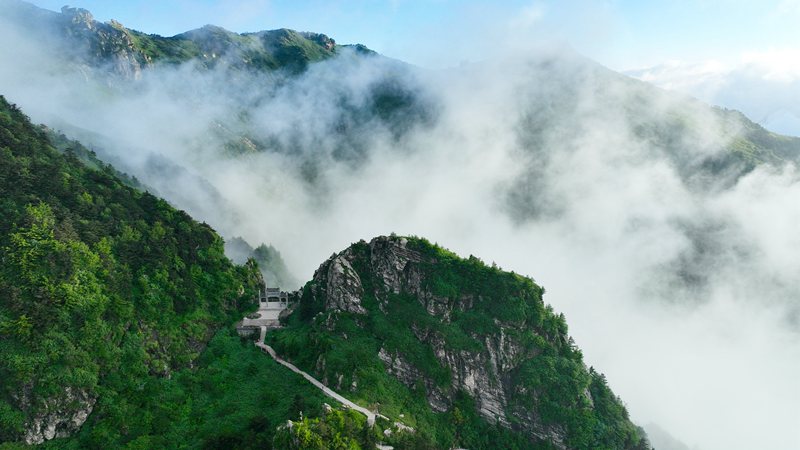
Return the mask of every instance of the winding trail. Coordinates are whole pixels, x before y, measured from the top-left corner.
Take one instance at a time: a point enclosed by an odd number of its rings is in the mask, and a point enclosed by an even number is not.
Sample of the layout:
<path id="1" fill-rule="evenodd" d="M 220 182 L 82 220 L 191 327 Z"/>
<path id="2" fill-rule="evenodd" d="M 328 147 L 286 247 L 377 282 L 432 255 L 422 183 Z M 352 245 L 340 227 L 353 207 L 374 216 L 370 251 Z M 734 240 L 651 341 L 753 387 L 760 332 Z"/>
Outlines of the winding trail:
<path id="1" fill-rule="evenodd" d="M 260 339 L 254 344 L 267 353 L 277 362 L 283 365 L 303 377 L 319 389 L 326 395 L 334 399 L 342 404 L 363 414 L 367 417 L 367 422 L 370 427 L 375 424 L 376 417 L 380 417 L 384 419 L 389 420 L 386 416 L 374 413 L 367 409 L 356 404 L 332 390 L 316 379 L 307 373 L 301 370 L 292 364 L 284 360 L 278 356 L 273 348 L 263 342 L 268 328 L 261 325 Z"/>

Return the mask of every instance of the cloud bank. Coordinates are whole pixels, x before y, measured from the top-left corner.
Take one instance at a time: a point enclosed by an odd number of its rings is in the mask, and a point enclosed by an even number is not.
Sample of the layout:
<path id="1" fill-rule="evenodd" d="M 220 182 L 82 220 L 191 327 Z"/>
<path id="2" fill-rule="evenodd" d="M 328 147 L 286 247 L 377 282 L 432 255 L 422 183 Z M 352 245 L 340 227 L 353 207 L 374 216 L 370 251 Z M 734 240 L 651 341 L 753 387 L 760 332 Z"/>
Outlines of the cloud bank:
<path id="1" fill-rule="evenodd" d="M 728 64 L 717 61 L 708 61 L 695 63 L 675 61 L 649 68 L 627 71 L 629 75 L 665 88 L 694 96 L 706 102 L 742 111 L 755 121 L 773 131 L 794 136 L 800 136 L 800 55 L 800 51 L 793 49 L 772 49 L 765 51 L 744 53 L 736 64 Z"/>
<path id="2" fill-rule="evenodd" d="M 1 24 L 0 91 L 34 118 L 97 147 L 99 153 L 227 236 L 274 244 L 300 279 L 309 279 L 320 261 L 357 240 L 391 232 L 424 236 L 464 255 L 473 254 L 510 270 L 530 275 L 547 288 L 546 301 L 565 314 L 588 363 L 603 371 L 638 423 L 654 423 L 690 447 L 705 449 L 790 449 L 800 447 L 800 337 L 798 324 L 800 244 L 795 225 L 800 222 L 800 176 L 794 166 L 762 167 L 736 179 L 723 172 L 713 177 L 702 171 L 703 161 L 721 156 L 737 130 L 706 106 L 619 76 L 561 48 L 539 49 L 534 53 L 437 72 L 423 72 L 383 58 L 364 58 L 345 51 L 337 58 L 313 65 L 301 77 L 199 69 L 191 65 L 148 69 L 139 82 L 110 82 L 90 68 L 67 62 L 31 41 L 12 24 Z M 374 99 L 388 92 L 388 99 L 410 102 L 403 115 L 390 115 Z"/>

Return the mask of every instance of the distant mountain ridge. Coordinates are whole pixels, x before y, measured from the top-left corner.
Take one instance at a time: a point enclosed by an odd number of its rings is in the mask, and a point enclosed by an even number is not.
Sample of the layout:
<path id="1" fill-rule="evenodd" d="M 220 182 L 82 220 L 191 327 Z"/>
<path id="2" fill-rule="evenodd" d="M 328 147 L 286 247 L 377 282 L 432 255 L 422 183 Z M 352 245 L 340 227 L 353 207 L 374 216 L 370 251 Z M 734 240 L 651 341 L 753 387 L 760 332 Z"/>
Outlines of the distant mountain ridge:
<path id="1" fill-rule="evenodd" d="M 6 16 L 27 29 L 31 35 L 50 45 L 58 45 L 71 58 L 77 58 L 88 66 L 109 65 L 114 75 L 127 79 L 136 79 L 141 77 L 142 70 L 157 64 L 179 64 L 194 60 L 199 66 L 213 67 L 223 64 L 239 70 L 273 70 L 282 69 L 294 72 L 302 71 L 308 64 L 332 57 L 341 48 L 334 40 L 323 34 L 282 29 L 238 34 L 217 26 L 209 25 L 170 37 L 148 34 L 128 28 L 114 20 L 105 23 L 97 22 L 87 9 L 64 6 L 59 13 L 42 9 L 21 0 L 3 0 L 0 4 Z M 359 51 L 370 53 L 364 46 L 355 46 Z"/>
<path id="2" fill-rule="evenodd" d="M 100 79 L 110 76 L 129 81 L 140 79 L 147 69 L 163 65 L 174 66 L 189 63 L 202 70 L 224 68 L 226 72 L 245 72 L 263 75 L 278 71 L 289 76 L 275 82 L 279 85 L 292 82 L 311 65 L 340 56 L 345 48 L 352 54 L 385 58 L 361 45 L 343 46 L 325 34 L 281 29 L 238 34 L 212 24 L 169 37 L 139 32 L 112 20 L 106 23 L 97 22 L 86 9 L 63 7 L 60 13 L 42 9 L 21 0 L 1 0 L 0 13 L 46 47 L 57 52 L 68 66 L 77 64 Z M 687 98 L 670 107 L 664 123 L 639 123 L 633 131 L 656 148 L 664 148 L 688 178 L 730 176 L 737 178 L 762 163 L 776 164 L 800 160 L 800 139 L 771 133 L 738 112 L 712 106 L 707 112 L 720 125 L 721 137 L 728 141 L 725 151 L 703 160 L 681 161 L 696 142 L 687 141 L 685 135 L 699 136 L 705 133 L 685 118 L 686 112 L 704 110 L 708 106 Z M 551 94 L 531 99 L 531 109 L 521 120 L 519 128 L 521 142 L 528 147 L 541 145 L 539 134 L 548 127 L 558 128 L 573 126 L 563 113 L 572 114 L 570 107 L 587 82 L 614 88 L 609 90 L 617 99 L 600 90 L 598 108 L 610 109 L 608 114 L 623 113 L 632 124 L 649 117 L 648 113 L 666 98 L 678 96 L 612 71 L 582 57 L 568 55 L 562 62 L 545 59 L 531 64 L 532 75 L 550 70 L 565 71 L 566 76 L 552 77 Z M 413 79 L 420 74 L 417 70 L 399 63 L 394 67 L 380 69 L 386 73 L 370 91 L 369 101 L 355 108 L 342 101 L 340 116 L 329 131 L 334 143 L 333 158 L 358 165 L 368 156 L 364 135 L 375 118 L 398 139 L 419 127 L 437 123 L 439 104 L 427 93 L 422 93 L 418 82 L 399 79 Z M 258 124 L 250 122 L 249 105 L 242 104 L 240 116 L 229 122 L 220 119 L 210 131 L 222 144 L 219 150 L 232 156 L 263 151 L 299 154 L 307 152 L 299 136 L 274 136 L 257 130 Z M 303 164 L 306 177 L 313 179 L 318 171 L 312 154 Z M 253 82 L 233 76 L 224 80 L 233 84 Z M 269 100 L 257 97 L 248 100 L 257 105 Z M 515 197 L 521 190 L 513 187 Z"/>

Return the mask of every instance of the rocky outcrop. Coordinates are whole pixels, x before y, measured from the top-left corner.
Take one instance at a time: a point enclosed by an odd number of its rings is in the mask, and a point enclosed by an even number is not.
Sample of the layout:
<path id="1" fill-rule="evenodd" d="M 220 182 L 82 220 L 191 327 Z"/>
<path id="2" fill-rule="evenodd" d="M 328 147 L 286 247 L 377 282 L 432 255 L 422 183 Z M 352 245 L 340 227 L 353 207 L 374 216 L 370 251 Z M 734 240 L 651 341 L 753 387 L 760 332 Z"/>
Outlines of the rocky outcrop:
<path id="1" fill-rule="evenodd" d="M 469 351 L 455 351 L 449 348 L 442 337 L 437 335 L 422 335 L 420 340 L 429 343 L 434 350 L 435 357 L 451 371 L 452 385 L 455 390 L 462 390 L 469 393 L 476 399 L 480 414 L 491 422 L 498 422 L 507 426 L 511 425 L 504 412 L 507 403 L 503 380 L 509 371 L 502 371 L 499 366 L 504 365 L 510 366 L 509 362 L 503 356 L 491 338 L 486 338 L 486 351 L 478 353 Z"/>
<path id="2" fill-rule="evenodd" d="M 421 277 L 414 272 L 410 263 L 422 261 L 422 255 L 407 248 L 407 239 L 403 238 L 392 239 L 386 238 L 376 238 L 369 242 L 371 275 L 380 281 L 377 285 L 374 293 L 378 299 L 385 299 L 385 294 L 390 293 L 399 294 L 404 288 L 416 293 L 421 291 Z M 315 296 L 323 299 L 326 310 L 353 312 L 359 314 L 367 314 L 361 303 L 364 292 L 362 280 L 352 264 L 358 256 L 351 247 L 341 253 L 332 255 L 314 274 Z"/>
<path id="3" fill-rule="evenodd" d="M 143 67 L 150 63 L 146 56 L 136 48 L 135 44 L 128 30 L 118 22 L 101 23 L 96 21 L 88 10 L 77 8 L 72 8 L 65 6 L 61 10 L 64 21 L 65 32 L 73 41 L 76 45 L 77 55 L 87 59 L 85 68 L 90 69 L 97 67 L 108 67 L 113 74 L 123 79 L 136 80 L 140 79 Z"/>
<path id="4" fill-rule="evenodd" d="M 335 48 L 336 44 L 335 40 L 331 38 L 324 34 L 318 33 L 305 32 L 301 32 L 300 35 L 313 42 L 319 45 L 327 51 L 331 51 Z"/>
<path id="5" fill-rule="evenodd" d="M 421 277 L 409 277 L 406 269 L 411 269 L 411 263 L 417 263 L 423 260 L 422 255 L 417 252 L 408 249 L 408 239 L 402 238 L 382 238 L 374 238 L 369 244 L 370 252 L 370 268 L 375 276 L 380 281 L 377 294 L 381 294 L 380 287 L 386 292 L 397 294 L 405 287 L 416 293 L 420 291 Z"/>
<path id="6" fill-rule="evenodd" d="M 361 302 L 364 292 L 360 278 L 351 265 L 352 253 L 346 251 L 338 255 L 334 255 L 315 272 L 314 281 L 317 295 L 324 298 L 325 309 L 331 311 L 342 311 L 360 314 L 367 314 Z"/>
<path id="7" fill-rule="evenodd" d="M 391 354 L 381 347 L 378 356 L 384 364 L 388 373 L 394 376 L 404 384 L 410 387 L 414 385 L 417 381 L 422 381 L 425 385 L 428 402 L 433 410 L 439 412 L 444 412 L 448 410 L 450 406 L 450 401 L 447 394 L 440 389 L 433 381 L 425 377 L 423 373 L 413 365 L 406 361 L 400 353 Z"/>
<path id="8" fill-rule="evenodd" d="M 519 394 L 512 384 L 513 374 L 523 360 L 535 357 L 539 351 L 513 338 L 518 324 L 498 322 L 495 318 L 497 332 L 486 336 L 472 335 L 479 349 L 453 349 L 441 334 L 431 329 L 410 325 L 416 339 L 430 347 L 438 363 L 449 372 L 449 385 L 442 385 L 427 377 L 424 371 L 410 363 L 401 350 L 390 351 L 382 347 L 377 354 L 388 372 L 409 388 L 423 383 L 429 405 L 434 411 L 441 412 L 449 410 L 456 392 L 466 392 L 475 399 L 479 414 L 490 423 L 498 423 L 506 427 L 520 428 L 538 438 L 547 440 L 557 448 L 565 448 L 564 430 L 557 426 L 545 426 L 535 412 L 509 404 L 509 399 Z M 431 292 L 424 265 L 436 264 L 435 260 L 412 248 L 405 237 L 377 237 L 367 244 L 368 252 L 356 250 L 352 247 L 328 259 L 315 273 L 313 286 L 315 297 L 324 304 L 327 311 L 351 312 L 361 315 L 368 313 L 362 304 L 366 285 L 371 286 L 375 297 L 384 307 L 393 294 L 407 293 L 413 295 L 431 316 L 447 324 L 455 312 L 463 312 L 472 308 L 476 299 L 466 294 L 454 301 Z M 360 277 L 368 277 L 371 283 L 366 283 Z M 353 266 L 361 268 L 360 274 Z"/>
<path id="9" fill-rule="evenodd" d="M 24 440 L 28 445 L 39 444 L 54 438 L 66 437 L 77 431 L 84 423 L 92 411 L 96 400 L 86 392 L 66 387 L 62 396 L 45 401 L 39 413 L 26 424 Z"/>

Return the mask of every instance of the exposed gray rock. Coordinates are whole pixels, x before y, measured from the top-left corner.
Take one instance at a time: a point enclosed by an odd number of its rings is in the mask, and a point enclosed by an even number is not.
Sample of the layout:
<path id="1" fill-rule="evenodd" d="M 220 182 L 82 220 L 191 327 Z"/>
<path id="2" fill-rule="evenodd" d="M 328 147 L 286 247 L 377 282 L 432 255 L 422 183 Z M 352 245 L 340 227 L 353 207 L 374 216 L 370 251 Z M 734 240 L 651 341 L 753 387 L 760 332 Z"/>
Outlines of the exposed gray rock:
<path id="1" fill-rule="evenodd" d="M 90 71 L 95 67 L 102 67 L 107 64 L 110 72 L 122 79 L 131 80 L 137 80 L 141 78 L 143 67 L 150 64 L 148 57 L 137 50 L 132 38 L 127 29 L 117 22 L 102 23 L 95 21 L 90 12 L 84 9 L 77 8 L 63 7 L 61 11 L 66 21 L 66 32 L 69 37 L 76 38 L 76 42 L 85 47 L 87 59 L 85 68 Z"/>
<path id="2" fill-rule="evenodd" d="M 349 250 L 333 256 L 320 267 L 314 274 L 314 281 L 317 288 L 324 286 L 324 298 L 326 310 L 349 312 L 359 314 L 367 314 L 361 303 L 364 291 L 361 280 L 349 261 L 353 258 Z"/>
<path id="3" fill-rule="evenodd" d="M 382 286 L 388 292 L 399 294 L 405 283 L 407 276 L 405 271 L 409 264 L 415 262 L 419 262 L 423 259 L 420 254 L 407 248 L 408 239 L 402 238 L 395 238 L 379 237 L 372 240 L 369 244 L 371 256 L 370 257 L 371 262 L 370 267 L 376 277 L 383 282 Z"/>
<path id="4" fill-rule="evenodd" d="M 450 408 L 451 404 L 450 400 L 447 395 L 437 386 L 434 381 L 424 376 L 422 372 L 413 365 L 407 362 L 401 355 L 388 353 L 385 349 L 381 348 L 378 355 L 380 359 L 384 362 L 387 372 L 393 375 L 402 383 L 411 388 L 419 381 L 423 382 L 426 388 L 428 402 L 432 409 L 437 412 L 445 412 Z"/>
<path id="5" fill-rule="evenodd" d="M 75 432 L 82 426 L 92 411 L 96 399 L 83 390 L 76 390 L 66 387 L 62 396 L 45 401 L 41 412 L 30 420 L 26 425 L 25 442 L 30 445 L 39 444 L 54 438 L 66 437 Z"/>
<path id="6" fill-rule="evenodd" d="M 435 350 L 435 355 L 440 362 L 451 370 L 452 384 L 455 389 L 460 389 L 469 393 L 477 400 L 480 414 L 486 418 L 490 423 L 498 421 L 504 425 L 509 425 L 504 412 L 507 401 L 503 386 L 500 381 L 501 374 L 497 367 L 498 355 L 490 339 L 486 339 L 487 352 L 475 353 L 467 351 L 455 351 L 449 350 L 443 339 L 438 336 L 433 336 L 429 342 Z"/>
<path id="7" fill-rule="evenodd" d="M 523 344 L 513 337 L 519 335 L 519 324 L 495 321 L 498 331 L 486 336 L 471 336 L 480 346 L 469 350 L 452 348 L 439 333 L 412 324 L 412 330 L 416 338 L 430 347 L 441 366 L 449 371 L 449 385 L 442 386 L 412 364 L 403 354 L 401 349 L 394 350 L 380 349 L 378 355 L 388 372 L 408 387 L 424 385 L 429 406 L 436 412 L 445 412 L 452 407 L 452 397 L 457 392 L 467 392 L 475 399 L 479 414 L 489 422 L 520 429 L 559 448 L 565 448 L 565 431 L 562 427 L 543 424 L 540 418 L 528 409 L 515 406 L 508 400 L 519 394 L 512 385 L 513 374 L 523 361 L 537 356 L 538 349 Z M 367 314 L 361 303 L 364 293 L 364 285 L 353 267 L 357 259 L 363 264 L 365 256 L 375 298 L 385 307 L 392 294 L 406 293 L 414 296 L 430 315 L 444 322 L 450 322 L 454 312 L 471 310 L 477 299 L 467 294 L 455 300 L 441 297 L 431 292 L 423 264 L 436 263 L 409 247 L 407 239 L 395 237 L 378 237 L 369 242 L 369 255 L 356 254 L 352 247 L 333 256 L 320 267 L 315 275 L 316 295 L 324 298 L 325 306 L 329 311 L 342 311 Z M 535 395 L 530 391 L 523 395 Z"/>

